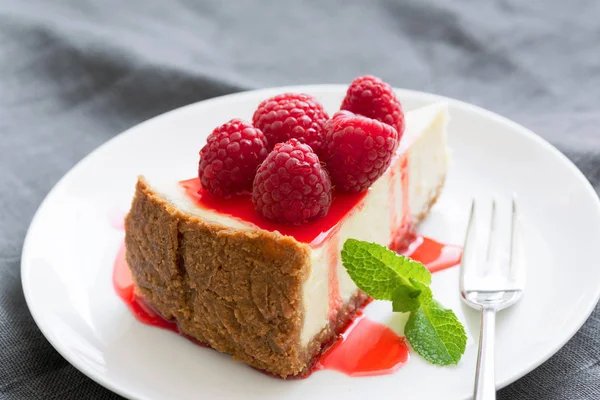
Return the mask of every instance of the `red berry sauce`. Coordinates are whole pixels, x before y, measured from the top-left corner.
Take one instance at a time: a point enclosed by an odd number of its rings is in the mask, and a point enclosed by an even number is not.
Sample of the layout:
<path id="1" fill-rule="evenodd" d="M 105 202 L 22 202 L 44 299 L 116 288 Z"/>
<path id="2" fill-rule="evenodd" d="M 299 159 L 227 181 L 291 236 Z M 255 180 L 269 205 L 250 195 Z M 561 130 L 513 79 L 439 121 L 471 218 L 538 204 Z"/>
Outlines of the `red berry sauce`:
<path id="1" fill-rule="evenodd" d="M 388 327 L 380 323 L 369 320 L 361 313 L 346 329 L 335 343 L 324 353 L 316 364 L 313 370 L 326 369 L 335 370 L 354 377 L 382 375 L 394 373 L 408 361 L 410 355 L 408 345 L 405 338 L 401 337 Z"/>
<path id="2" fill-rule="evenodd" d="M 345 220 L 352 210 L 361 203 L 367 192 L 357 194 L 333 193 L 332 203 L 328 213 L 324 217 L 312 222 L 302 225 L 288 225 L 273 223 L 265 220 L 256 211 L 249 195 L 242 195 L 226 200 L 212 195 L 203 189 L 198 178 L 194 178 L 180 182 L 187 195 L 203 208 L 215 211 L 221 214 L 233 216 L 238 219 L 248 222 L 264 230 L 277 231 L 284 235 L 291 236 L 300 242 L 307 243 L 312 247 L 318 247 L 326 241 L 335 231 L 341 221 Z"/>

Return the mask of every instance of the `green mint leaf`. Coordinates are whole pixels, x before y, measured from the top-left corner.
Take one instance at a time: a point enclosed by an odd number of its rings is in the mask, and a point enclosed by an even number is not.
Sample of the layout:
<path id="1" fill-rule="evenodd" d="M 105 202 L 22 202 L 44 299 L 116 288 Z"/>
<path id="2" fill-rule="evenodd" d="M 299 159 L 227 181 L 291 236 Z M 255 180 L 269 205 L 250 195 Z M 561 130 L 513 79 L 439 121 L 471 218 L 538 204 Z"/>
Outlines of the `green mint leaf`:
<path id="1" fill-rule="evenodd" d="M 412 278 L 410 278 L 411 283 L 420 290 L 421 290 L 421 293 L 419 297 L 422 305 L 431 302 L 433 298 L 433 295 L 429 285 L 425 285 L 425 284 L 415 280 Z"/>
<path id="2" fill-rule="evenodd" d="M 432 293 L 430 288 L 424 284 L 411 278 L 408 278 L 412 286 L 401 285 L 393 294 L 392 303 L 394 313 L 395 312 L 413 312 L 418 310 L 422 303 L 428 303 L 432 298 Z"/>
<path id="3" fill-rule="evenodd" d="M 412 312 L 418 310 L 421 304 L 420 301 L 421 290 L 408 286 L 403 285 L 399 287 L 393 294 L 392 304 L 394 312 Z"/>
<path id="4" fill-rule="evenodd" d="M 381 300 L 393 300 L 395 292 L 409 294 L 422 289 L 415 286 L 414 282 L 419 282 L 425 286 L 431 284 L 431 274 L 421 263 L 414 261 L 407 257 L 401 256 L 383 246 L 354 239 L 348 239 L 344 244 L 341 255 L 343 264 L 353 281 L 359 288 L 372 297 Z M 399 308 L 413 309 L 415 305 L 399 306 L 403 295 L 399 294 L 397 304 Z"/>
<path id="5" fill-rule="evenodd" d="M 430 302 L 432 299 L 432 291 L 428 286 L 409 277 L 410 286 L 401 285 L 393 294 L 392 303 L 394 313 L 395 312 L 414 312 L 418 310 L 421 305 Z"/>
<path id="6" fill-rule="evenodd" d="M 423 303 L 419 309 L 411 314 L 404 329 L 406 337 L 414 350 L 427 360 L 435 364 L 444 365 L 457 364 L 465 350 L 466 344 L 466 334 L 464 328 L 455 315 L 450 309 L 446 309 L 434 300 Z"/>

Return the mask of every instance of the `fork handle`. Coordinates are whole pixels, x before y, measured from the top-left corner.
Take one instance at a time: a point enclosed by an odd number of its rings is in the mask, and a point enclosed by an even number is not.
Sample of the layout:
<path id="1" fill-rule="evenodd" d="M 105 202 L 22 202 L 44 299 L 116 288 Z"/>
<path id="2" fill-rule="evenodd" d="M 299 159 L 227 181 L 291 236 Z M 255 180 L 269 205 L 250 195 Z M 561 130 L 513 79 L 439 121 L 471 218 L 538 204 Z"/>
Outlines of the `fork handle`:
<path id="1" fill-rule="evenodd" d="M 495 377 L 495 343 L 494 345 L 496 311 L 495 308 L 487 307 L 482 307 L 482 313 L 476 372 L 474 391 L 474 400 L 496 400 Z"/>

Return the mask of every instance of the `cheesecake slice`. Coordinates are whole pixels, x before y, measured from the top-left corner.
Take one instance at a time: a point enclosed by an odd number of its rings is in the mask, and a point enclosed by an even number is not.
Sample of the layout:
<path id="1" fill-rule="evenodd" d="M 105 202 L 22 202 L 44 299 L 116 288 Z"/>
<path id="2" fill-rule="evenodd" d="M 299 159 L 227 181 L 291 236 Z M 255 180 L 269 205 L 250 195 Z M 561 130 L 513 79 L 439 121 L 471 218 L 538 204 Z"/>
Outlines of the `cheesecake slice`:
<path id="1" fill-rule="evenodd" d="M 369 298 L 356 287 L 341 263 L 340 252 L 345 240 L 351 238 L 378 243 L 400 250 L 415 227 L 428 213 L 443 188 L 448 162 L 446 131 L 448 116 L 446 103 L 438 103 L 406 113 L 406 130 L 389 169 L 365 193 L 334 196 L 328 217 L 301 227 L 270 224 L 252 213 L 251 198 L 211 201 L 202 192 L 198 179 L 181 182 L 139 177 L 131 209 L 126 218 L 126 257 L 139 295 L 165 318 L 176 320 L 182 333 L 250 365 L 285 378 L 306 373 L 324 350 L 354 317 Z"/>

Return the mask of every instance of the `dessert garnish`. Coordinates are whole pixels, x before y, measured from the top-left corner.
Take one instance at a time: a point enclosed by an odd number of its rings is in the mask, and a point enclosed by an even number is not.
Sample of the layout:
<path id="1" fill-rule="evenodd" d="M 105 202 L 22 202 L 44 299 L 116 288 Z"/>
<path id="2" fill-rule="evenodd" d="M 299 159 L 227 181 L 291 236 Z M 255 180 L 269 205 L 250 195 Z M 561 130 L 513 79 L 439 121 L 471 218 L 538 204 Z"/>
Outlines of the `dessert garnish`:
<path id="1" fill-rule="evenodd" d="M 467 344 L 465 329 L 452 310 L 445 308 L 434 299 L 430 288 L 431 274 L 424 265 L 407 257 L 399 255 L 383 246 L 354 239 L 347 239 L 341 253 L 343 264 L 355 284 L 374 299 L 392 301 L 393 312 L 409 312 L 410 316 L 404 328 L 406 338 L 415 351 L 431 363 L 442 365 L 458 364 Z"/>
<path id="2" fill-rule="evenodd" d="M 267 220 L 285 224 L 303 224 L 326 215 L 332 201 L 331 185 L 330 178 L 322 167 L 318 157 L 309 145 L 302 143 L 296 139 L 291 139 L 286 142 L 277 144 L 273 150 L 259 167 L 254 180 L 252 198 L 256 211 Z"/>
<path id="3" fill-rule="evenodd" d="M 397 131 L 401 138 L 405 129 L 404 116 L 400 101 L 397 98 L 391 86 L 380 79 L 373 76 L 367 75 L 356 78 L 350 85 L 341 106 L 341 110 L 347 110 L 357 114 L 372 118 L 393 126 Z"/>
<path id="4" fill-rule="evenodd" d="M 325 150 L 325 163 L 336 191 L 359 193 L 366 190 L 386 171 L 399 144 L 397 131 L 392 126 L 370 118 L 355 114 L 349 111 L 339 111 L 326 123 Z"/>
<path id="5" fill-rule="evenodd" d="M 251 190 L 256 169 L 268 154 L 267 141 L 262 132 L 249 123 L 239 119 L 233 119 L 218 127 L 208 136 L 206 145 L 201 149 L 198 172 L 200 181 L 203 187 L 212 194 L 218 196 L 226 198 L 236 194 L 247 192 Z"/>
<path id="6" fill-rule="evenodd" d="M 267 99 L 260 103 L 253 115 L 253 125 L 262 130 L 269 141 L 271 150 L 278 143 L 285 142 L 291 138 L 297 139 L 301 142 L 309 145 L 315 153 L 321 155 L 325 123 L 329 117 L 322 106 L 313 96 L 299 93 L 285 93 Z"/>

